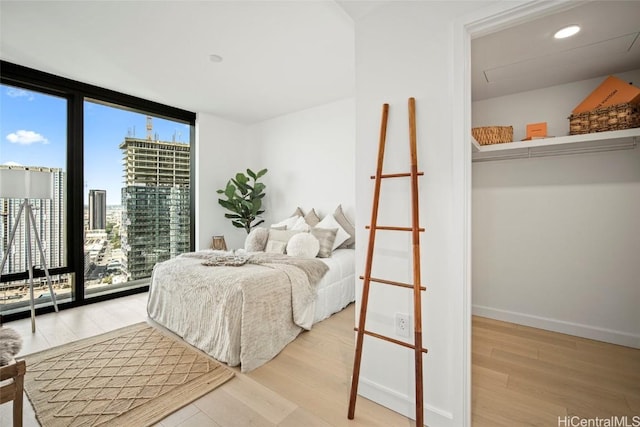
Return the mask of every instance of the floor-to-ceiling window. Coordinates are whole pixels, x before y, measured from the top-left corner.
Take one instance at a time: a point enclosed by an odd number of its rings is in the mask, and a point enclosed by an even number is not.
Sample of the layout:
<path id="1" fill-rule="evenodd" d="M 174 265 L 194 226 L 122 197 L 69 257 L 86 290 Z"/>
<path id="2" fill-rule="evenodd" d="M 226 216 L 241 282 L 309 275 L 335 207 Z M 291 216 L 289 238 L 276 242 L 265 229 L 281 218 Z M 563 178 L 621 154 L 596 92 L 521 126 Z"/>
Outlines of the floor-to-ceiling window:
<path id="1" fill-rule="evenodd" d="M 0 310 L 4 313 L 22 311 L 29 306 L 30 294 L 22 275 L 28 270 L 27 255 L 29 246 L 34 265 L 41 268 L 45 265 L 53 272 L 64 271 L 67 266 L 67 253 L 65 200 L 67 196 L 65 188 L 67 166 L 66 155 L 68 130 L 67 125 L 67 98 L 36 90 L 30 90 L 6 84 L 0 84 L 0 169 L 23 171 L 33 170 L 51 173 L 53 181 L 52 199 L 30 199 L 35 221 L 26 221 L 26 210 L 21 208 L 24 199 L 0 197 L 0 257 L 4 263 L 0 272 L 4 278 L 0 292 Z M 60 301 L 71 300 L 70 278 L 68 274 L 52 274 L 53 287 Z M 45 278 L 39 277 L 35 280 L 34 298 L 40 306 L 52 302 Z M 32 224 L 28 231 L 27 224 Z"/>
<path id="2" fill-rule="evenodd" d="M 89 297 L 147 285 L 153 265 L 190 250 L 190 125 L 125 109 L 120 106 L 85 99 L 84 106 L 84 127 L 85 269 L 84 273 L 85 295 Z"/>
<path id="3" fill-rule="evenodd" d="M 54 181 L 54 196 L 52 200 L 32 201 L 58 303 L 63 308 L 143 290 L 148 286 L 151 270 L 156 263 L 193 249 L 194 229 L 192 184 L 192 159 L 195 117 L 194 113 L 23 67 L 2 61 L 0 79 L 0 168 L 30 167 L 50 171 Z M 0 199 L 0 248 L 7 259 L 0 278 L 0 316 L 6 320 L 28 315 L 27 266 L 24 257 L 24 242 L 8 245 L 20 199 Z M 40 258 L 35 256 L 36 304 L 39 312 L 52 309 Z M 16 236 L 24 236 L 18 226 Z"/>

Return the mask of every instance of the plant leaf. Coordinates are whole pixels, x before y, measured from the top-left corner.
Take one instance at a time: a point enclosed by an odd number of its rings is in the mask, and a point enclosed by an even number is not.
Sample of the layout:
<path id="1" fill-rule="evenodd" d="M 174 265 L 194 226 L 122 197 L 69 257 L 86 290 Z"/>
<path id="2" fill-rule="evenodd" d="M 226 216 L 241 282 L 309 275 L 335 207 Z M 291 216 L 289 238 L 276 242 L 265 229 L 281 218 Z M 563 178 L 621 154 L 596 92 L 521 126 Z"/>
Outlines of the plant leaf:
<path id="1" fill-rule="evenodd" d="M 236 181 L 239 183 L 245 184 L 248 182 L 248 178 L 242 173 L 237 173 L 235 177 Z"/>
<path id="2" fill-rule="evenodd" d="M 254 190 L 254 191 L 259 194 L 267 187 L 262 183 L 255 183 Z"/>
<path id="3" fill-rule="evenodd" d="M 230 182 L 229 182 L 224 192 L 228 199 L 233 199 L 236 191 L 236 187 Z"/>

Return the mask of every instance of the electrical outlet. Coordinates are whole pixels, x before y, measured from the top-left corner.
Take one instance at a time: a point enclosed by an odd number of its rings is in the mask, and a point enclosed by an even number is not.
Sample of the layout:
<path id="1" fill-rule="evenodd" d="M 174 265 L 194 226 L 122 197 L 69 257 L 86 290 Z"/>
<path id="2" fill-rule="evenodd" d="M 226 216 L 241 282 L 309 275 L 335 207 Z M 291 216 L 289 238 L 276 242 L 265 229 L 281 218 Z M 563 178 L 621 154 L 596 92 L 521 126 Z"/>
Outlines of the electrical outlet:
<path id="1" fill-rule="evenodd" d="M 409 338 L 410 322 L 410 315 L 401 313 L 395 313 L 395 332 L 397 336 Z"/>

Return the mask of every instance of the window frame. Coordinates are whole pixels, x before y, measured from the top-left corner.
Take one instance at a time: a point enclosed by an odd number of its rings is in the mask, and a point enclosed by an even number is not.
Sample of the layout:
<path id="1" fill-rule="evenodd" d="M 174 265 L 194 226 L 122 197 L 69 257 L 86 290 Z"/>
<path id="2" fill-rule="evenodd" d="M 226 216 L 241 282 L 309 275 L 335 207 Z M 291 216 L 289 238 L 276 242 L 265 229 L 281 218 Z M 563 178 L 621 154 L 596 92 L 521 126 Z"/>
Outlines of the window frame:
<path id="1" fill-rule="evenodd" d="M 149 285 L 89 298 L 85 298 L 84 279 L 84 109 L 84 101 L 91 101 L 183 123 L 188 124 L 190 128 L 190 206 L 190 251 L 195 249 L 195 179 L 195 129 L 196 113 L 93 85 L 62 77 L 2 60 L 0 60 L 0 83 L 23 89 L 60 97 L 67 99 L 67 126 L 66 169 L 67 179 L 65 208 L 67 213 L 66 222 L 66 266 L 49 270 L 50 275 L 68 274 L 73 276 L 72 301 L 59 305 L 60 310 L 147 291 Z M 22 280 L 28 279 L 28 272 L 1 275 L 0 283 Z M 8 321 L 29 316 L 29 310 L 0 315 L 0 321 Z M 53 311 L 53 305 L 36 309 L 38 314 Z M 36 271 L 33 278 L 44 277 L 44 271 Z"/>

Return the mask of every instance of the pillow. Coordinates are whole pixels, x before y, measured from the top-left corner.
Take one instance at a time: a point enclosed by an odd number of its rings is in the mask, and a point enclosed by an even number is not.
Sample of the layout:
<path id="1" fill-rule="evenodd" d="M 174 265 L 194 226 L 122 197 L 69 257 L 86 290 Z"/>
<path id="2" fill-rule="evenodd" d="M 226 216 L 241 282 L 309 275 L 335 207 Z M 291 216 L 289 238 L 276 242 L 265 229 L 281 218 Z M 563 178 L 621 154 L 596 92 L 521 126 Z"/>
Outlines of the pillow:
<path id="1" fill-rule="evenodd" d="M 293 216 L 297 216 L 304 217 L 304 214 L 301 208 L 299 207 L 298 206 L 292 215 Z"/>
<path id="2" fill-rule="evenodd" d="M 269 235 L 269 230 L 263 227 L 256 227 L 246 236 L 244 247 L 247 252 L 260 252 L 265 251 L 265 249 Z"/>
<path id="3" fill-rule="evenodd" d="M 277 223 L 271 225 L 271 228 L 282 229 L 283 225 L 285 228 L 283 229 L 290 229 L 297 221 L 299 217 L 297 216 L 293 216 L 288 218 L 287 218 Z"/>
<path id="4" fill-rule="evenodd" d="M 303 217 L 296 217 L 298 218 L 295 224 L 288 229 L 293 230 L 308 232 L 310 230 L 310 226 L 307 223 Z"/>
<path id="5" fill-rule="evenodd" d="M 320 219 L 313 208 L 311 211 L 307 213 L 304 217 L 305 220 L 310 227 L 315 227 L 320 221 Z"/>
<path id="6" fill-rule="evenodd" d="M 275 253 L 284 254 L 285 252 L 287 243 L 285 242 L 274 240 L 268 240 L 265 248 L 265 252 L 270 253 Z"/>
<path id="7" fill-rule="evenodd" d="M 287 244 L 286 251 L 288 255 L 305 258 L 314 258 L 317 256 L 320 249 L 320 243 L 316 237 L 308 233 L 300 233 L 291 237 Z"/>
<path id="8" fill-rule="evenodd" d="M 338 205 L 333 215 L 335 219 L 350 236 L 346 241 L 341 244 L 338 248 L 352 248 L 355 243 L 355 227 L 348 219 L 344 214 L 341 205 Z"/>
<path id="9" fill-rule="evenodd" d="M 337 229 L 337 232 L 335 240 L 333 244 L 332 250 L 334 250 L 348 239 L 351 237 L 340 225 L 336 220 L 333 215 L 326 215 L 314 228 Z"/>
<path id="10" fill-rule="evenodd" d="M 292 237 L 296 234 L 301 233 L 301 231 L 289 230 L 281 230 L 269 229 L 268 239 L 266 243 L 265 252 L 285 253 L 286 247 L 289 240 Z"/>
<path id="11" fill-rule="evenodd" d="M 323 258 L 327 258 L 331 256 L 333 246 L 336 236 L 338 229 L 331 229 L 319 228 L 315 227 L 310 230 L 311 235 L 315 236 L 319 242 L 319 246 L 318 257 Z"/>

